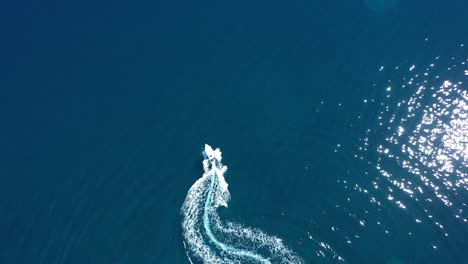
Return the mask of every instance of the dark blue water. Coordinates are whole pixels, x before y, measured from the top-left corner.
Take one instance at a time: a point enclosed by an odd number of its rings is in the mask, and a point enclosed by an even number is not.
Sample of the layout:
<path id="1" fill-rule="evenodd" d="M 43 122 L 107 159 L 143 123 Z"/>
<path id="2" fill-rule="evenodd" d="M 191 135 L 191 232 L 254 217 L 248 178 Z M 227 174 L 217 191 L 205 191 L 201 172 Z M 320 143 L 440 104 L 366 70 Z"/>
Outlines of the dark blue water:
<path id="1" fill-rule="evenodd" d="M 205 2 L 173 1 L 106 2 L 12 1 L 0 4 L 0 263 L 189 263 L 183 244 L 181 206 L 190 187 L 203 173 L 201 151 L 205 142 L 220 148 L 229 170 L 226 175 L 232 199 L 223 217 L 277 236 L 307 263 L 466 263 L 468 229 L 467 126 L 462 101 L 466 103 L 468 43 L 467 1 L 436 1 L 360 0 L 356 1 L 212 1 Z M 420 97 L 416 92 L 420 85 L 427 87 L 415 113 L 397 103 Z M 455 116 L 442 114 L 448 105 L 436 100 L 441 95 L 459 112 Z M 444 80 L 463 82 L 451 91 L 438 90 Z M 402 126 L 405 132 L 397 142 L 387 139 Z M 427 76 L 423 74 L 432 63 L 436 64 Z M 431 113 L 435 114 L 430 123 L 424 121 Z M 413 154 L 408 154 L 407 146 L 414 146 Z"/>

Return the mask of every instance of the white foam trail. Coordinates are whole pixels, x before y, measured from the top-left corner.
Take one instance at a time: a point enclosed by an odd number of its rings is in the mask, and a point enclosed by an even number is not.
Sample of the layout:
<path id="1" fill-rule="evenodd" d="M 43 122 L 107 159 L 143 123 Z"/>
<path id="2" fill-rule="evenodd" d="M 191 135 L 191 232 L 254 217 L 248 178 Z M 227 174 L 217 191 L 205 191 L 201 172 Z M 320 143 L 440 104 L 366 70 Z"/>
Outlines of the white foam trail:
<path id="1" fill-rule="evenodd" d="M 195 259 L 204 263 L 299 263 L 303 262 L 297 255 L 285 246 L 279 238 L 268 235 L 257 229 L 247 228 L 239 224 L 222 221 L 217 212 L 219 206 L 227 207 L 230 196 L 224 176 L 227 167 L 221 163 L 221 153 L 219 149 L 214 150 L 206 144 L 204 154 L 205 158 L 203 162 L 205 173 L 192 186 L 188 192 L 181 210 L 183 218 L 182 224 L 184 240 L 187 255 L 191 261 Z"/>

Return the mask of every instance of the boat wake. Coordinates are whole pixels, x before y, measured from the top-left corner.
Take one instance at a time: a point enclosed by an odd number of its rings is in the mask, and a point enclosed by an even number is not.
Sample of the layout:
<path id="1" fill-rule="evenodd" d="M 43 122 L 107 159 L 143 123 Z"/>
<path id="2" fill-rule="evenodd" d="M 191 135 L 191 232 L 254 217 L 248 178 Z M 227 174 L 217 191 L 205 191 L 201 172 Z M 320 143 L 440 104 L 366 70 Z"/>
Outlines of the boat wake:
<path id="1" fill-rule="evenodd" d="M 277 237 L 269 235 L 258 229 L 248 228 L 236 223 L 222 221 L 216 211 L 220 206 L 227 207 L 230 197 L 227 183 L 224 177 L 227 167 L 221 163 L 221 153 L 219 149 L 213 150 L 209 145 L 205 145 L 203 165 L 205 171 L 202 177 L 195 182 L 189 190 L 181 210 L 183 218 L 182 224 L 184 243 L 189 260 L 199 261 L 205 263 L 303 263 L 300 258 L 283 244 L 282 240 Z"/>

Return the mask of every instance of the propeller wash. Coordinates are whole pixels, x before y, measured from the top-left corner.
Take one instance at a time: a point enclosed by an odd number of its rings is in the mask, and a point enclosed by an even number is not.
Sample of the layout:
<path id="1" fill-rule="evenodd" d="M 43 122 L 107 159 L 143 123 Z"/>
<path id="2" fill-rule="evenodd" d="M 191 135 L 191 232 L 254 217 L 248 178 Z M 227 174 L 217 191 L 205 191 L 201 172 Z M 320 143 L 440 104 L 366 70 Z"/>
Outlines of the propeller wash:
<path id="1" fill-rule="evenodd" d="M 227 183 L 224 177 L 227 167 L 221 163 L 221 153 L 219 149 L 214 150 L 206 144 L 203 153 L 204 158 L 203 162 L 204 172 L 203 176 L 194 183 L 188 192 L 181 210 L 183 218 L 182 224 L 184 243 L 189 260 L 204 263 L 303 263 L 300 258 L 283 244 L 280 238 L 269 235 L 258 229 L 248 228 L 236 223 L 222 221 L 216 211 L 219 206 L 227 207 L 230 197 Z"/>

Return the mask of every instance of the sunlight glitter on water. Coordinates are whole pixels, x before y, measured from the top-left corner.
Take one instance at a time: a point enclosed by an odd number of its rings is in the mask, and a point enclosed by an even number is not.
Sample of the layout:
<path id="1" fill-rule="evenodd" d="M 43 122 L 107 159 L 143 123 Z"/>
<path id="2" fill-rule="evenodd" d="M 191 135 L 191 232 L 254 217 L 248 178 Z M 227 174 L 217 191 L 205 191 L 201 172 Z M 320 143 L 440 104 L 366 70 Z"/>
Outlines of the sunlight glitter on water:
<path id="1" fill-rule="evenodd" d="M 468 88 L 465 84 L 467 69 L 460 69 L 465 66 L 466 60 L 458 62 L 452 57 L 449 63 L 440 63 L 440 57 L 436 57 L 433 63 L 426 67 L 411 65 L 405 72 L 401 72 L 401 80 L 388 79 L 381 88 L 386 92 L 385 99 L 378 105 L 381 109 L 377 118 L 378 125 L 381 129 L 369 129 L 365 131 L 366 137 L 361 140 L 362 144 L 358 150 L 365 153 L 372 152 L 372 144 L 369 144 L 369 137 L 379 134 L 380 142 L 376 147 L 378 157 L 374 165 L 384 179 L 417 202 L 431 203 L 437 198 L 446 206 L 455 209 L 455 217 L 466 222 L 465 204 L 461 198 L 462 193 L 468 189 Z M 399 207 L 403 209 L 407 208 L 403 202 L 394 198 L 394 189 L 389 187 L 388 200 L 393 202 Z M 386 98 L 392 97 L 395 90 L 397 94 L 394 98 L 403 98 L 396 102 Z M 404 174 L 395 170 L 395 166 L 403 169 L 410 174 Z M 378 188 L 379 176 L 374 182 L 374 186 Z M 379 72 L 390 67 L 381 66 Z M 439 67 L 438 63 L 448 65 L 444 67 Z M 398 67 L 394 69 L 392 73 L 399 71 Z M 433 218 L 428 210 L 428 218 Z M 438 227 L 443 228 L 442 224 L 437 223 Z M 421 73 L 416 69 L 424 69 Z M 400 96 L 406 92 L 407 96 Z M 365 99 L 365 104 L 370 100 Z"/>
<path id="2" fill-rule="evenodd" d="M 401 166 L 413 174 L 418 176 L 425 186 L 432 188 L 437 196 L 448 206 L 453 205 L 448 196 L 444 193 L 443 186 L 450 191 L 456 191 L 461 188 L 466 190 L 468 186 L 467 170 L 468 160 L 468 93 L 457 85 L 447 80 L 438 88 L 421 86 L 406 104 L 406 116 L 402 117 L 395 121 L 396 115 L 391 116 L 390 123 L 398 123 L 396 129 L 391 128 L 392 132 L 384 141 L 394 146 L 391 153 L 388 147 L 379 146 L 377 150 L 382 156 L 393 159 Z M 399 181 L 395 181 L 395 185 L 411 195 L 422 186 L 413 185 L 410 181 L 403 179 Z M 384 175 L 388 175 L 378 162 L 377 167 Z M 440 181 L 444 186 L 439 185 L 436 181 Z"/>

